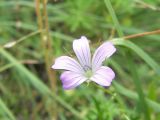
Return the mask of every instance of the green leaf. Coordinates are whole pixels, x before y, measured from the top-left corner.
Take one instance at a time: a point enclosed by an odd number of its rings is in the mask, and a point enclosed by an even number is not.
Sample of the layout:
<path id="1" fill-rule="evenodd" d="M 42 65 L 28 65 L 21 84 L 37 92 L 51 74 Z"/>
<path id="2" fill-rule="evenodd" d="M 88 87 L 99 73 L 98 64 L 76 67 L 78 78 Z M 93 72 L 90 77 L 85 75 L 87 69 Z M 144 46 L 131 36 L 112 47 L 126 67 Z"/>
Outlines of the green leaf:
<path id="1" fill-rule="evenodd" d="M 158 63 L 153 59 L 145 52 L 139 47 L 130 41 L 121 39 L 115 39 L 111 40 L 115 45 L 124 46 L 132 50 L 133 51 L 147 63 L 157 74 L 160 74 L 160 67 Z"/>
<path id="2" fill-rule="evenodd" d="M 1 98 L 0 99 L 0 112 L 1 110 L 4 114 L 5 115 L 11 120 L 16 120 L 16 119 L 12 113 L 7 107 L 4 102 L 3 102 Z"/>
<path id="3" fill-rule="evenodd" d="M 20 63 L 11 55 L 6 51 L 2 48 L 0 48 L 0 54 L 1 54 L 10 62 L 14 64 L 17 71 L 24 74 L 26 78 L 26 81 L 29 82 L 30 85 L 37 89 L 39 93 L 40 93 L 44 96 L 48 96 L 48 99 L 56 100 L 59 103 L 64 107 L 69 110 L 70 110 L 70 112 L 78 118 L 80 118 L 82 117 L 78 115 L 80 114 L 75 110 L 67 103 L 61 98 L 54 93 L 42 82 L 41 81 L 43 80 L 41 80 L 36 76 L 33 74 Z"/>

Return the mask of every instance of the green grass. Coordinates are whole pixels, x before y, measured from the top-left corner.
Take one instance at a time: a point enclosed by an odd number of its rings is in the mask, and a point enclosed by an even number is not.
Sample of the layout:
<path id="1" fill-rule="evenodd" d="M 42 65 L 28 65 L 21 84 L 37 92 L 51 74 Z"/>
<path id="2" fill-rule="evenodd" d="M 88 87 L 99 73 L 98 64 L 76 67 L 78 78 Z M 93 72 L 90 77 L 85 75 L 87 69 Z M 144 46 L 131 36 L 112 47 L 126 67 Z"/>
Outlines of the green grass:
<path id="1" fill-rule="evenodd" d="M 152 31 L 160 28 L 159 6 L 160 2 L 151 0 L 143 0 L 143 2 L 136 0 L 107 0 L 101 1 L 83 0 L 77 1 L 73 0 L 69 1 L 56 1 L 48 0 L 47 8 L 48 16 L 49 31 L 51 36 L 52 48 L 47 51 L 47 47 L 42 47 L 43 42 L 40 36 L 40 34 L 44 35 L 46 31 L 42 31 L 38 30 L 37 15 L 36 17 L 35 6 L 36 1 L 28 0 L 14 0 L 10 1 L 2 0 L 0 2 L 0 88 L 0 119 L 5 120 L 18 120 L 22 119 L 26 120 L 31 119 L 36 120 L 40 120 L 44 119 L 49 120 L 53 119 L 70 120 L 78 120 L 76 119 L 90 120 L 160 120 L 160 102 L 159 98 L 160 92 L 159 83 L 160 75 L 160 57 L 159 53 L 160 49 L 160 35 L 151 35 L 125 40 L 121 37 L 131 34 L 140 33 L 147 31 Z M 112 84 L 109 88 L 105 89 L 101 87 L 96 87 L 94 83 L 91 83 L 88 87 L 85 83 L 76 89 L 69 91 L 64 91 L 59 78 L 61 71 L 56 72 L 55 79 L 55 88 L 52 87 L 49 75 L 46 69 L 46 64 L 49 64 L 48 70 L 52 71 L 50 68 L 55 58 L 62 55 L 73 55 L 72 44 L 73 40 L 80 37 L 82 35 L 84 35 L 91 40 L 91 47 L 93 51 L 97 48 L 93 45 L 99 46 L 99 41 L 106 41 L 111 40 L 117 49 L 117 52 L 108 60 L 106 60 L 104 64 L 108 65 L 115 70 L 116 76 Z M 44 10 L 43 4 L 41 3 L 40 8 L 44 21 L 47 18 L 43 16 Z M 49 56 L 49 63 L 46 60 L 46 56 Z M 7 49 L 6 45 L 11 45 Z"/>

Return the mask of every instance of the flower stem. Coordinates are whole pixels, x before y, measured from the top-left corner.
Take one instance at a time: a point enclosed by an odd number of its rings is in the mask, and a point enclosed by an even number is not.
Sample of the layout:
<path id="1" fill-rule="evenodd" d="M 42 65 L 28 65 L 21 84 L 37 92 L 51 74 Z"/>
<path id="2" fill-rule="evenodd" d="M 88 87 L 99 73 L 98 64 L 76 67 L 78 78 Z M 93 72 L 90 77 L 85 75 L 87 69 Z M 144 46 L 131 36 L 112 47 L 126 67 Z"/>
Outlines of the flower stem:
<path id="1" fill-rule="evenodd" d="M 140 37 L 146 36 L 147 35 L 160 34 L 160 29 L 157 30 L 146 32 L 135 34 L 134 34 L 127 36 L 121 37 L 125 39 L 130 39 Z"/>
<path id="2" fill-rule="evenodd" d="M 107 94 L 113 95 L 114 93 L 105 88 L 100 86 L 96 84 L 94 84 L 94 86 L 100 89 Z"/>

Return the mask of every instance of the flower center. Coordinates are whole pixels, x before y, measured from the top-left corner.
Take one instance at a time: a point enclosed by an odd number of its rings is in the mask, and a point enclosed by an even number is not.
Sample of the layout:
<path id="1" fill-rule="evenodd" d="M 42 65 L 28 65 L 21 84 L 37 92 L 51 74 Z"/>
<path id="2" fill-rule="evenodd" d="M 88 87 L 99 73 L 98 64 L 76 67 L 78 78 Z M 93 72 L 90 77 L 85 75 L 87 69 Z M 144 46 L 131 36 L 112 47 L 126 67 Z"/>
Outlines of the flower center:
<path id="1" fill-rule="evenodd" d="M 85 72 L 85 76 L 88 78 L 90 78 L 93 74 L 92 70 L 88 70 Z"/>
<path id="2" fill-rule="evenodd" d="M 84 66 L 83 67 L 84 71 L 92 70 L 91 69 L 91 67 L 86 65 Z"/>
<path id="3" fill-rule="evenodd" d="M 90 78 L 91 78 L 93 74 L 92 70 L 90 66 L 85 65 L 83 68 L 85 72 L 84 75 L 87 79 L 88 78 L 87 82 L 89 83 L 90 82 Z"/>

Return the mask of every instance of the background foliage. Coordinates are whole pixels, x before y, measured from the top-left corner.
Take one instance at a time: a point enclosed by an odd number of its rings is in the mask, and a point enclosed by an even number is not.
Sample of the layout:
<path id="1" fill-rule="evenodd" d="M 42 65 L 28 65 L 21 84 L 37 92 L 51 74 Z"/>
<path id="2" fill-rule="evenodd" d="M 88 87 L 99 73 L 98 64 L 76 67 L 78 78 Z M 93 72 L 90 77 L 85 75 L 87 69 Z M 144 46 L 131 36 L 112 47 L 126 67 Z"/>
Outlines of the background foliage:
<path id="1" fill-rule="evenodd" d="M 160 80 L 160 53 L 160 35 L 151 35 L 125 40 L 122 37 L 127 35 L 156 30 L 160 28 L 160 0 L 106 0 L 102 1 L 94 0 L 48 0 L 47 7 L 50 38 L 50 43 L 51 47 L 47 52 L 47 48 L 43 46 L 44 42 L 42 39 L 43 35 L 40 33 L 48 34 L 40 30 L 38 26 L 36 10 L 36 4 L 38 0 L 1 0 L 0 3 L 0 119 L 5 120 L 43 120 L 59 119 L 62 120 L 75 120 L 79 119 L 88 120 L 160 120 Z M 111 59 L 106 60 L 105 64 L 112 67 L 116 73 L 116 77 L 111 86 L 107 89 L 103 89 L 102 87 L 97 87 L 93 82 L 88 86 L 84 84 L 74 90 L 68 91 L 63 91 L 59 77 L 60 71 L 55 74 L 50 73 L 51 69 L 46 65 L 51 65 L 56 57 L 63 55 L 74 55 L 72 49 L 72 42 L 74 38 L 78 38 L 82 35 L 85 35 L 90 39 L 93 50 L 99 45 L 100 41 L 105 41 L 109 39 L 116 45 L 117 51 Z M 42 14 L 45 10 L 42 0 L 40 11 Z M 48 55 L 50 63 L 46 63 Z M 47 19 L 44 15 L 42 19 Z M 50 79 L 50 74 L 53 79 Z"/>

